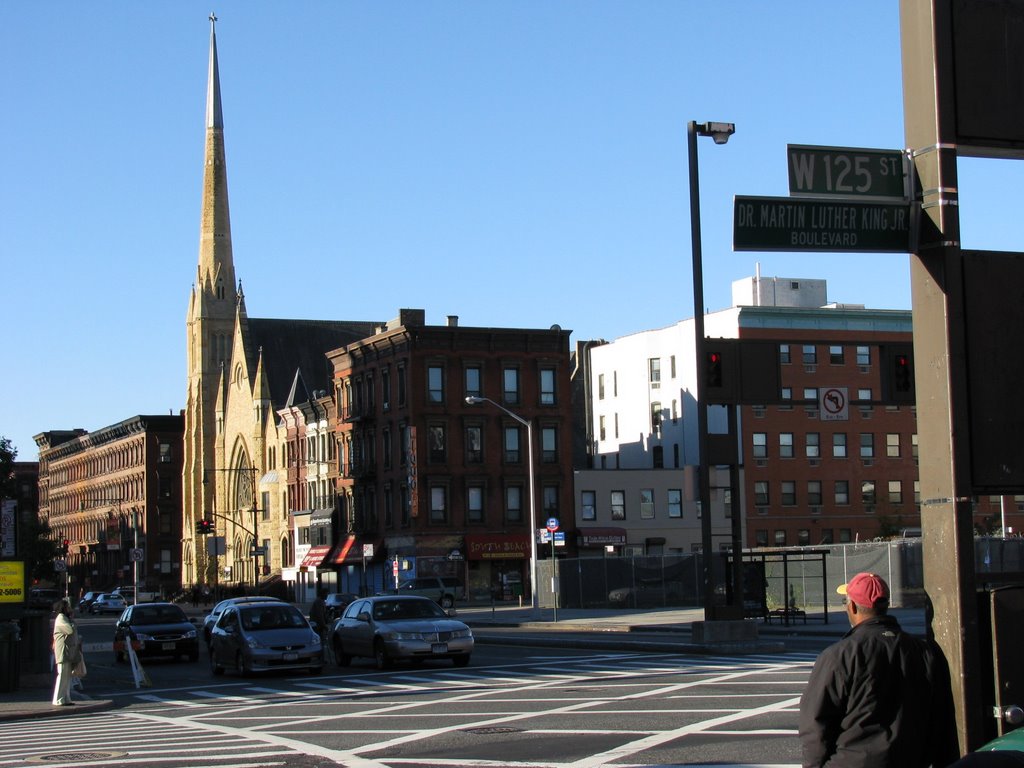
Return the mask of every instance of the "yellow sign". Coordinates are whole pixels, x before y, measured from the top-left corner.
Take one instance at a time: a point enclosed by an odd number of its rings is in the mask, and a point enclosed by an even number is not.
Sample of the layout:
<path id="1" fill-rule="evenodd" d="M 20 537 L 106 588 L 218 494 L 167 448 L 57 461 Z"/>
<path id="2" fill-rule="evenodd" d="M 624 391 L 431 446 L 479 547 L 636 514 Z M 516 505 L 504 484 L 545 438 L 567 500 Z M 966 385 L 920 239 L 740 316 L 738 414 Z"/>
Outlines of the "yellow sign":
<path id="1" fill-rule="evenodd" d="M 0 561 L 0 603 L 25 603 L 24 561 Z"/>

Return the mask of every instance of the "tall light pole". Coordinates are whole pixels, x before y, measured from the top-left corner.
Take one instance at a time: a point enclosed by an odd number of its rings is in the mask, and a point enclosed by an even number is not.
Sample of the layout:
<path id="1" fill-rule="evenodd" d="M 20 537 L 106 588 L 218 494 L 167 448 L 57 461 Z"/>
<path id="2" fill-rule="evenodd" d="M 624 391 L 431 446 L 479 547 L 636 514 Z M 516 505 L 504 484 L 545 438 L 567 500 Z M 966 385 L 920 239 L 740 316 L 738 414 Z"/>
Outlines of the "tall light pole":
<path id="1" fill-rule="evenodd" d="M 536 614 L 539 606 L 537 588 L 537 539 L 535 505 L 535 487 L 536 483 L 533 454 L 532 426 L 530 421 L 516 414 L 490 398 L 474 396 L 467 396 L 464 401 L 470 405 L 489 403 L 497 408 L 519 423 L 526 427 L 528 450 L 529 503 L 528 520 L 528 538 L 530 545 L 530 560 L 531 604 L 532 612 Z"/>
<path id="2" fill-rule="evenodd" d="M 701 515 L 702 550 L 705 621 L 714 619 L 713 547 L 710 496 L 710 468 L 708 460 L 708 420 L 704 378 L 705 360 L 704 300 L 703 287 L 697 136 L 710 136 L 716 144 L 724 144 L 735 131 L 735 124 L 717 122 L 697 123 L 691 120 L 688 124 L 688 146 L 694 306 L 694 334 L 698 443 L 699 464 L 698 469 L 698 490 Z M 739 557 L 740 553 L 736 552 L 733 557 Z"/>

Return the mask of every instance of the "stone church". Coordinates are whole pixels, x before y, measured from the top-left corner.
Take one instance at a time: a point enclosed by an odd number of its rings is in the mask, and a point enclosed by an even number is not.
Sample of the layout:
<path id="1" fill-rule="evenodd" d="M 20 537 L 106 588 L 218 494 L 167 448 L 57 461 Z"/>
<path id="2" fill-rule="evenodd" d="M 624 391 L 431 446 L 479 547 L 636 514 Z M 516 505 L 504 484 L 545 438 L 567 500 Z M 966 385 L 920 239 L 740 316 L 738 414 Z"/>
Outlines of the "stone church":
<path id="1" fill-rule="evenodd" d="M 237 280 L 232 250 L 224 135 L 215 29 L 216 17 L 211 16 L 199 257 L 187 312 L 187 390 L 184 433 L 182 585 L 248 586 L 278 577 L 295 552 L 285 484 L 285 435 L 281 413 L 290 411 L 332 389 L 327 352 L 373 334 L 380 323 L 249 318 L 241 281 Z M 203 520 L 208 521 L 209 534 L 196 530 Z"/>

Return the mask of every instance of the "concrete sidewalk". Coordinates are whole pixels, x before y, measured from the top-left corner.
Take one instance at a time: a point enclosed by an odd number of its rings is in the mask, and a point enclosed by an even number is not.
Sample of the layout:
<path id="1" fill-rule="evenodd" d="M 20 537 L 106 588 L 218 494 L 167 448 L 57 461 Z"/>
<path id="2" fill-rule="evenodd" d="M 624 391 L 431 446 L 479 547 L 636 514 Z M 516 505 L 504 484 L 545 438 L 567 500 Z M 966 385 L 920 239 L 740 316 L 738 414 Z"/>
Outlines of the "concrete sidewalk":
<path id="1" fill-rule="evenodd" d="M 473 628 L 479 643 L 496 642 L 535 646 L 569 645 L 580 648 L 681 653 L 784 653 L 786 636 L 817 636 L 827 640 L 840 638 L 850 628 L 842 609 L 829 611 L 827 624 L 822 612 L 808 611 L 807 621 L 786 624 L 747 620 L 756 625 L 756 643 L 693 643 L 693 623 L 704 620 L 703 608 L 630 610 L 608 609 L 539 609 L 536 616 L 528 606 L 457 606 L 456 616 Z M 72 707 L 52 706 L 51 699 L 54 680 L 52 673 L 21 675 L 18 691 L 0 692 L 0 721 L 94 712 L 113 707 L 113 700 L 89 698 L 87 677 L 85 692 L 73 694 L 76 704 Z M 908 633 L 923 636 L 925 631 L 924 609 L 892 609 L 892 613 Z M 200 624 L 207 610 L 183 606 L 189 616 Z M 308 614 L 309 606 L 300 604 L 300 608 Z"/>

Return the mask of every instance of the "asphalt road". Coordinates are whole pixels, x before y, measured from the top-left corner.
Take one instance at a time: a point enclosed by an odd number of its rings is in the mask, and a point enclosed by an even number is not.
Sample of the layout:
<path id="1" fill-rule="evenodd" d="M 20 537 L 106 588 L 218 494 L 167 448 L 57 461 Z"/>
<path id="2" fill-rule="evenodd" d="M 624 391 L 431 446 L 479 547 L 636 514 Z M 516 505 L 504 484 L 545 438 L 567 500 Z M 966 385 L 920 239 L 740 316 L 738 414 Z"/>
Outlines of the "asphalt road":
<path id="1" fill-rule="evenodd" d="M 87 694 L 113 699 L 114 709 L 78 717 L 0 723 L 0 742 L 18 747 L 4 759 L 5 766 L 54 765 L 210 766 L 339 765 L 373 768 L 507 766 L 704 765 L 799 765 L 795 711 L 815 652 L 733 656 L 529 646 L 479 642 L 471 666 L 458 670 L 445 661 L 376 672 L 369 660 L 358 660 L 349 668 L 328 667 L 321 676 L 287 674 L 248 678 L 210 675 L 205 648 L 198 662 L 145 662 L 150 688 L 134 688 L 129 667 L 91 652 Z M 113 635 L 113 616 L 79 621 L 85 642 L 99 644 Z M 85 760 L 58 757 L 70 743 Z"/>

